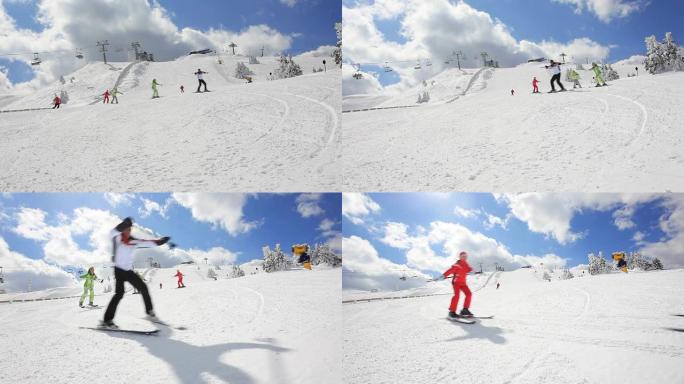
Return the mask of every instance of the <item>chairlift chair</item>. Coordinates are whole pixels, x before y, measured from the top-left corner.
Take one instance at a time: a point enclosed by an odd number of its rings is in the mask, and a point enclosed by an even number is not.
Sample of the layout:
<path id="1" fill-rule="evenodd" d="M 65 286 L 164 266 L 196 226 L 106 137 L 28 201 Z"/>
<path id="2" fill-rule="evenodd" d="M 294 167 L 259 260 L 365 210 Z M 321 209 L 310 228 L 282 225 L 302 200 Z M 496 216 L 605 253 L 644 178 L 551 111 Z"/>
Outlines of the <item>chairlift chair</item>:
<path id="1" fill-rule="evenodd" d="M 41 60 L 38 53 L 34 53 L 34 58 L 31 63 L 33 66 L 41 64 L 42 61 Z"/>
<path id="2" fill-rule="evenodd" d="M 385 62 L 385 64 L 383 68 L 385 72 L 391 72 L 393 71 L 391 67 L 388 64 L 388 62 Z"/>
<path id="3" fill-rule="evenodd" d="M 79 59 L 83 59 L 84 57 L 84 56 L 80 50 L 76 50 L 76 54 L 75 57 Z"/>
<path id="4" fill-rule="evenodd" d="M 432 66 L 432 64 L 430 60 L 429 59 L 426 63 L 426 66 Z"/>
<path id="5" fill-rule="evenodd" d="M 420 70 L 422 68 L 419 60 L 414 68 L 416 70 Z"/>

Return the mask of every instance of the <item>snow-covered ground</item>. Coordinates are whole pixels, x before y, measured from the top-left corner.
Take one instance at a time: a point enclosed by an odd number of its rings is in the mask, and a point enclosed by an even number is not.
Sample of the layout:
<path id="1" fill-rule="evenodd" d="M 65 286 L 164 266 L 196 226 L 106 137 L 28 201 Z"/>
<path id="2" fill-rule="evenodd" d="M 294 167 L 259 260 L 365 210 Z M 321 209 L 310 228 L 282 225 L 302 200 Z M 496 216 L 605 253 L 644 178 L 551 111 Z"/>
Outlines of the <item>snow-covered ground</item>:
<path id="1" fill-rule="evenodd" d="M 184 265 L 179 267 L 185 274 L 185 289 L 176 289 L 175 268 L 149 270 L 147 274 L 148 282 L 156 312 L 161 318 L 174 324 L 186 326 L 187 330 L 163 330 L 156 336 L 143 336 L 79 329 L 80 326 L 94 326 L 102 318 L 104 309 L 80 309 L 76 299 L 0 304 L 0 381 L 19 383 L 131 383 L 141 381 L 152 383 L 341 383 L 341 343 L 340 270 L 322 268 L 311 271 L 296 271 L 251 275 L 235 279 L 208 279 L 205 266 Z M 152 328 L 149 323 L 141 319 L 144 309 L 141 296 L 126 294 L 119 306 L 115 320 L 121 327 Z M 107 305 L 110 295 L 96 296 L 96 304 Z M 220 276 L 230 271 L 221 269 Z"/>
<path id="2" fill-rule="evenodd" d="M 517 384 L 684 383 L 684 334 L 666 328 L 684 328 L 684 314 L 681 298 L 684 278 L 684 270 L 603 275 L 545 282 L 530 268 L 511 272 L 500 272 L 487 279 L 469 282 L 474 292 L 471 311 L 479 315 L 495 315 L 494 319 L 483 319 L 472 325 L 456 323 L 446 319 L 451 292 L 449 281 L 429 284 L 421 293 L 429 290 L 434 296 L 343 304 L 344 327 L 343 358 L 344 379 L 346 383 L 500 383 Z M 364 298 L 362 292 L 343 292 L 344 300 Z M 367 298 L 402 294 L 394 293 L 366 293 Z M 502 284 L 497 291 L 496 282 Z"/>
<path id="3" fill-rule="evenodd" d="M 549 76 L 541 63 L 526 63 L 514 68 L 508 68 L 460 71 L 449 69 L 426 80 L 427 88 L 422 85 L 397 95 L 351 95 L 344 98 L 344 110 L 416 104 L 419 91 L 426 88 L 430 93 L 431 101 L 416 108 L 405 108 L 343 113 L 342 153 L 344 161 L 344 190 L 396 191 L 400 190 L 523 191 L 663 191 L 684 189 L 684 132 L 682 128 L 684 97 L 684 73 L 668 73 L 654 76 L 645 74 L 641 67 L 638 76 L 627 78 L 627 73 L 635 73 L 632 65 L 615 66 L 622 78 L 603 88 L 593 88 L 591 71 L 580 71 L 584 88 L 557 94 L 549 94 Z M 537 76 L 542 94 L 532 94 L 531 80 Z M 566 89 L 573 86 L 563 79 Z"/>
<path id="4" fill-rule="evenodd" d="M 341 183 L 340 149 L 341 71 L 333 66 L 327 72 L 313 74 L 311 69 L 321 67 L 322 58 L 306 54 L 294 58 L 306 75 L 285 80 L 267 81 L 268 74 L 277 68 L 277 59 L 273 57 L 258 58 L 262 63 L 247 66 L 255 72 L 252 85 L 233 77 L 237 61 L 247 62 L 247 57 L 227 56 L 221 65 L 212 56 L 192 55 L 168 62 L 114 63 L 92 63 L 65 77 L 66 85 L 56 84 L 28 95 L 1 95 L 0 110 L 48 107 L 54 94 L 66 90 L 69 100 L 59 111 L 48 110 L 0 113 L 0 151 L 3 155 L 3 165 L 0 169 L 0 190 L 7 191 L 126 190 L 166 191 L 170 190 L 237 191 L 319 191 L 338 190 Z M 123 94 L 118 105 L 103 105 L 100 94 L 116 85 Z M 211 93 L 194 94 L 198 82 L 193 74 L 199 68 L 210 73 L 204 76 Z M 160 84 L 160 99 L 152 99 L 151 81 L 154 77 Z M 185 94 L 180 94 L 179 85 L 185 85 Z"/>

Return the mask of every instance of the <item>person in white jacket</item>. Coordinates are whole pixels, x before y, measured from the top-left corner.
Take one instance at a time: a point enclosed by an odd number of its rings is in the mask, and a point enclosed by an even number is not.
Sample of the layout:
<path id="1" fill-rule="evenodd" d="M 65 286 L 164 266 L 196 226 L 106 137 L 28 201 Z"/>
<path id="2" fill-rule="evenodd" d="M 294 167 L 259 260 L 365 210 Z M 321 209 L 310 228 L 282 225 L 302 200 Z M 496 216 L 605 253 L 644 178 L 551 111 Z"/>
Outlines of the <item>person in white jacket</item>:
<path id="1" fill-rule="evenodd" d="M 554 60 L 550 60 L 550 65 L 546 66 L 546 70 L 547 69 L 551 75 L 551 89 L 552 87 L 551 93 L 555 93 L 556 91 L 554 84 L 556 82 L 560 87 L 561 91 L 566 91 L 566 90 L 560 80 L 561 76 L 561 63 L 555 62 Z"/>
<path id="2" fill-rule="evenodd" d="M 128 282 L 141 293 L 144 301 L 147 319 L 153 321 L 157 321 L 150 296 L 146 285 L 140 277 L 134 271 L 133 266 L 135 251 L 141 248 L 150 248 L 162 245 L 168 242 L 170 238 L 166 237 L 154 240 L 143 240 L 134 238 L 131 234 L 133 223 L 132 219 L 128 217 L 115 227 L 111 234 L 112 247 L 112 260 L 114 263 L 115 293 L 107 307 L 104 317 L 101 323 L 101 327 L 117 328 L 113 321 L 117 307 L 124 294 L 124 283 Z"/>

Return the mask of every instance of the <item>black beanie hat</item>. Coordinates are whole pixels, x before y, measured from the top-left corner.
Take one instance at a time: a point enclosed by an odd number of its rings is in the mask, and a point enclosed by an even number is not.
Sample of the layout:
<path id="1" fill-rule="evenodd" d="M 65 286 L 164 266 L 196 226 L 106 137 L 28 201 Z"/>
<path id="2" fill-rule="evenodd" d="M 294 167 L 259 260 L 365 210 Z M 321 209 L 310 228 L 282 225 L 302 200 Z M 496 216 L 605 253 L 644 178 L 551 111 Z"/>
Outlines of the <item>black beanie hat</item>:
<path id="1" fill-rule="evenodd" d="M 126 229 L 132 227 L 133 223 L 132 219 L 130 217 L 126 217 L 122 222 L 118 224 L 115 228 L 117 231 L 121 232 Z"/>

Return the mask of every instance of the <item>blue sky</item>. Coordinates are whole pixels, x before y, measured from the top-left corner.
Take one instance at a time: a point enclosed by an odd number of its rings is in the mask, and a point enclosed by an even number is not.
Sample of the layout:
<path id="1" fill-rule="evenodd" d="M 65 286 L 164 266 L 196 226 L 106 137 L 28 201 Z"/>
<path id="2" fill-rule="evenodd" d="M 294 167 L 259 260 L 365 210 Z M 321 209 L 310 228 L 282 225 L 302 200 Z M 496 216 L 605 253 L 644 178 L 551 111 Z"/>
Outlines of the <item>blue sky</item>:
<path id="1" fill-rule="evenodd" d="M 676 0 L 615 0 L 612 7 L 639 5 L 633 10 L 622 14 L 594 10 L 588 4 L 609 2 L 594 0 L 571 0 L 583 4 L 580 10 L 574 5 L 567 4 L 570 0 L 465 0 L 466 4 L 478 11 L 486 12 L 494 22 L 501 21 L 516 42 L 529 41 L 538 45 L 533 49 L 522 47 L 524 52 L 536 52 L 519 56 L 515 54 L 521 47 L 502 48 L 511 42 L 504 39 L 498 40 L 499 51 L 489 48 L 494 57 L 509 66 L 535 55 L 554 56 L 562 51 L 573 52 L 569 47 L 575 39 L 588 39 L 592 43 L 573 48 L 578 56 L 613 62 L 645 53 L 644 37 L 655 34 L 660 40 L 668 30 L 680 41 L 684 41 L 684 24 L 680 21 L 684 10 L 684 2 Z M 358 63 L 380 63 L 387 61 L 415 60 L 415 56 L 441 61 L 448 53 L 444 45 L 463 50 L 470 60 L 478 58 L 483 45 L 497 41 L 491 25 L 481 21 L 466 24 L 467 16 L 462 19 L 459 26 L 455 15 L 458 11 L 448 16 L 442 11 L 428 15 L 423 8 L 421 18 L 422 26 L 417 26 L 414 19 L 408 31 L 412 36 L 407 36 L 402 29 L 407 19 L 406 10 L 396 11 L 387 18 L 387 8 L 370 6 L 376 3 L 372 0 L 342 0 L 343 5 L 349 9 L 366 9 L 365 14 L 373 13 L 373 25 L 356 21 L 362 18 L 351 12 L 345 13 L 345 31 L 358 36 L 352 40 L 345 39 L 345 60 Z M 382 86 L 398 83 L 401 79 L 397 72 L 401 64 L 395 64 L 393 72 L 385 73 L 380 66 L 372 65 L 361 66 L 363 71 L 376 73 Z M 382 42 L 372 38 L 375 29 L 384 37 Z M 460 28 L 469 29 L 470 34 L 457 32 Z M 430 35 L 429 30 L 440 30 L 436 35 Z M 418 2 L 423 6 L 428 6 L 429 2 Z M 458 0 L 451 0 L 452 5 L 458 4 Z M 410 73 L 402 72 L 403 76 L 410 77 Z M 401 44 L 399 49 L 391 43 Z"/>
<path id="2" fill-rule="evenodd" d="M 206 32 L 211 29 L 223 29 L 235 32 L 242 31 L 253 25 L 266 25 L 282 34 L 293 38 L 288 51 L 294 54 L 312 50 L 324 45 L 334 45 L 336 41 L 334 23 L 341 20 L 340 0 L 298 0 L 291 6 L 286 5 L 285 1 L 275 0 L 234 1 L 214 0 L 191 1 L 181 0 L 159 0 L 159 4 L 167 11 L 172 22 L 180 29 L 187 27 Z M 38 0 L 31 1 L 9 1 L 0 2 L 6 13 L 15 21 L 17 29 L 27 29 L 39 33 L 46 28 L 37 21 Z M 10 53 L 0 48 L 0 66 L 7 67 L 9 79 L 14 83 L 30 80 L 33 76 L 33 72 L 25 62 L 12 62 L 1 54 Z"/>
<path id="3" fill-rule="evenodd" d="M 138 225 L 151 229 L 160 235 L 169 235 L 180 249 L 193 249 L 205 251 L 218 246 L 238 255 L 237 263 L 263 258 L 261 248 L 266 245 L 272 248 L 279 242 L 287 252 L 292 244 L 306 242 L 310 244 L 332 241 L 339 232 L 341 224 L 340 212 L 341 200 L 340 194 L 320 194 L 304 195 L 305 199 L 296 194 L 269 194 L 247 195 L 244 204 L 223 207 L 220 196 L 210 203 L 200 195 L 195 202 L 182 205 L 169 194 L 142 194 L 130 195 L 116 205 L 102 194 L 88 193 L 28 193 L 6 195 L 0 198 L 0 236 L 8 243 L 10 250 L 33 259 L 44 259 L 46 252 L 46 241 L 37 241 L 26 235 L 27 231 L 17 230 L 19 223 L 19 213 L 28 208 L 39 209 L 45 212 L 44 224 L 53 227 L 52 231 L 70 230 L 70 235 L 81 250 L 91 251 L 90 236 L 98 228 L 90 228 L 82 234 L 72 229 L 78 215 L 74 211 L 80 208 L 91 208 L 119 218 L 131 216 Z M 206 218 L 207 212 L 222 209 L 228 212 L 243 214 L 239 221 L 246 223 L 256 223 L 253 229 L 232 234 L 220 224 L 221 217 Z M 159 209 L 143 214 L 144 200 L 156 202 Z M 199 207 L 204 202 L 204 214 L 193 212 L 192 207 Z M 319 227 L 324 220 L 331 221 L 331 225 L 324 230 Z M 94 223 L 95 227 L 103 225 L 110 229 L 106 224 Z"/>
<path id="4" fill-rule="evenodd" d="M 371 207 L 371 203 L 361 203 L 359 198 L 349 199 L 345 195 L 343 224 L 345 261 L 357 259 L 350 249 L 363 249 L 356 244 L 348 249 L 348 239 L 353 236 L 368 241 L 381 257 L 399 266 L 393 268 L 402 269 L 401 264 L 434 276 L 442 265 L 450 266 L 459 250 L 469 251 L 473 260 L 483 262 L 486 268 L 493 268 L 494 261 L 513 267 L 526 264 L 546 255 L 554 255 L 564 260 L 565 268 L 587 263 L 587 254 L 602 251 L 605 256 L 617 251 L 640 251 L 648 256 L 665 258 L 671 267 L 684 266 L 684 257 L 663 252 L 663 248 L 675 250 L 680 246 L 671 241 L 681 235 L 675 231 L 664 232 L 664 228 L 673 228 L 674 212 L 684 207 L 680 196 L 656 195 L 560 194 L 528 194 L 495 196 L 491 194 L 474 193 L 433 194 L 427 193 L 366 194 L 369 199 L 377 204 L 375 211 L 369 208 L 363 213 L 361 206 Z M 436 235 L 433 225 L 438 222 L 465 227 L 465 231 L 456 231 L 452 225 L 445 233 L 452 243 L 439 241 L 431 242 L 432 256 L 421 247 L 422 241 Z M 406 225 L 407 230 L 393 232 L 395 241 L 388 241 L 389 223 L 401 223 Z M 521 262 L 512 262 L 510 256 L 533 256 Z M 436 260 L 437 268 L 420 268 Z M 495 249 L 492 244 L 504 247 L 508 252 Z M 359 261 L 353 265 L 363 270 L 363 263 Z M 413 260 L 408 256 L 410 252 L 416 252 Z M 499 219 L 489 221 L 490 215 Z M 396 244 L 408 244 L 403 247 Z M 560 259 L 548 259 L 555 262 Z"/>

